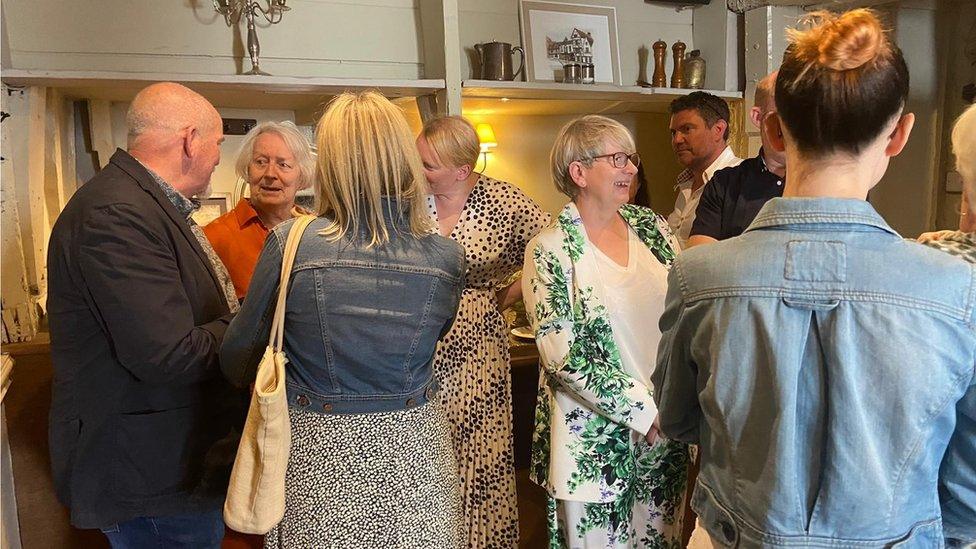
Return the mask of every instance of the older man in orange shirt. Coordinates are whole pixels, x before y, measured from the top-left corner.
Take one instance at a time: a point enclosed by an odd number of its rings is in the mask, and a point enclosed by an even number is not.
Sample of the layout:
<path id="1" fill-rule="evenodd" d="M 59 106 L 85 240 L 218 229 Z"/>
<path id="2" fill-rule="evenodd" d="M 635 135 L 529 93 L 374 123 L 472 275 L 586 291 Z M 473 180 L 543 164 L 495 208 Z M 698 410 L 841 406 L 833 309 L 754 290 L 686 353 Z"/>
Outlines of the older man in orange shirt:
<path id="1" fill-rule="evenodd" d="M 295 215 L 306 212 L 295 206 L 295 196 L 298 190 L 309 187 L 314 177 L 314 158 L 307 140 L 292 122 L 263 122 L 247 133 L 236 162 L 236 173 L 249 182 L 250 199 L 242 198 L 233 210 L 216 219 L 205 227 L 204 231 L 218 255 L 228 269 L 238 298 L 245 296 L 256 264 L 270 229 Z"/>

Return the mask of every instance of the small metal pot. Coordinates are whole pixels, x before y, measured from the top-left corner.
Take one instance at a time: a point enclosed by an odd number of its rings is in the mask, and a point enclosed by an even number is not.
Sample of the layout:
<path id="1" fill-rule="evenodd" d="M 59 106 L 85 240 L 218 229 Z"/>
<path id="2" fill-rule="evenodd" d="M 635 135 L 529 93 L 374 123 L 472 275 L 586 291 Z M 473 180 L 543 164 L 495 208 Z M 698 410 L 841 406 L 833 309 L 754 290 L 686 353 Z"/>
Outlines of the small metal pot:
<path id="1" fill-rule="evenodd" d="M 582 82 L 582 65 L 575 63 L 571 63 L 563 65 L 564 73 L 563 83 L 578 84 Z"/>

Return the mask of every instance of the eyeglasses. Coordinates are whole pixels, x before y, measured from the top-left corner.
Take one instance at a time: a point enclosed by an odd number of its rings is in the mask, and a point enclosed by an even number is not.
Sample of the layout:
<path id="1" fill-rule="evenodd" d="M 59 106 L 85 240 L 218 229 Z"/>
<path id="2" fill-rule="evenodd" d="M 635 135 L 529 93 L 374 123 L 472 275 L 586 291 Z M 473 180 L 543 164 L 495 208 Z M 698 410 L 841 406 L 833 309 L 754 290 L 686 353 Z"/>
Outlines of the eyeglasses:
<path id="1" fill-rule="evenodd" d="M 639 167 L 641 162 L 640 156 L 637 152 L 630 154 L 623 152 L 615 152 L 617 153 L 604 154 L 582 159 L 579 161 L 594 160 L 604 158 L 609 158 L 612 165 L 616 168 L 621 169 L 626 167 L 628 160 L 633 163 L 635 167 Z"/>

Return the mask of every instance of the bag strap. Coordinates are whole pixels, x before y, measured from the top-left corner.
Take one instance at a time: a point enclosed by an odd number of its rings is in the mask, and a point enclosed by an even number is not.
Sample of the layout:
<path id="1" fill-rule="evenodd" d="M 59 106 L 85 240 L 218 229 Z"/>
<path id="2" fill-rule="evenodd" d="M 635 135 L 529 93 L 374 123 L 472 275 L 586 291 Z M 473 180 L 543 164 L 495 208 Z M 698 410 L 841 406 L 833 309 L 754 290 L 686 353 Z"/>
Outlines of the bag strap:
<path id="1" fill-rule="evenodd" d="M 288 286 L 298 246 L 307 226 L 317 217 L 310 215 L 303 215 L 298 217 L 290 230 L 284 246 L 278 296 L 270 334 L 268 346 L 273 348 L 276 353 L 283 350 L 284 321 Z"/>

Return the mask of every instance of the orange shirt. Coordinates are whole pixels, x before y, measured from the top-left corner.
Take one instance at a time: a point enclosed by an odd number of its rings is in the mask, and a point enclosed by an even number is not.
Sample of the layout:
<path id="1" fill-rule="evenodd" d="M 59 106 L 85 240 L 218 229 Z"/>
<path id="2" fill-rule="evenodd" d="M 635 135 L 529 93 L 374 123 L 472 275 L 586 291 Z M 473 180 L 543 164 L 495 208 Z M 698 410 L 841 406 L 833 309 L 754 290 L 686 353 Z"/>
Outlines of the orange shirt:
<path id="1" fill-rule="evenodd" d="M 204 232 L 229 272 L 238 298 L 242 298 L 246 294 L 254 270 L 269 231 L 260 220 L 256 212 L 246 199 L 242 198 L 234 209 L 209 223 L 204 228 Z"/>

